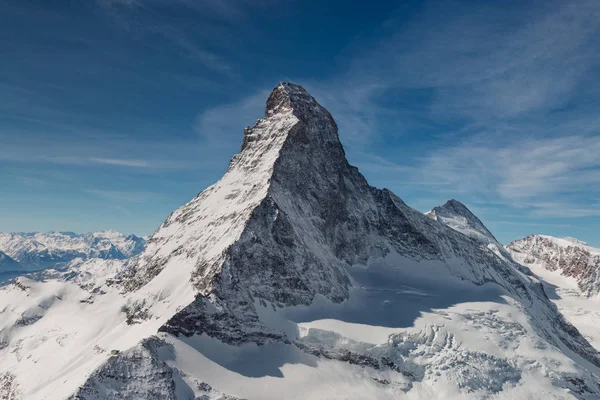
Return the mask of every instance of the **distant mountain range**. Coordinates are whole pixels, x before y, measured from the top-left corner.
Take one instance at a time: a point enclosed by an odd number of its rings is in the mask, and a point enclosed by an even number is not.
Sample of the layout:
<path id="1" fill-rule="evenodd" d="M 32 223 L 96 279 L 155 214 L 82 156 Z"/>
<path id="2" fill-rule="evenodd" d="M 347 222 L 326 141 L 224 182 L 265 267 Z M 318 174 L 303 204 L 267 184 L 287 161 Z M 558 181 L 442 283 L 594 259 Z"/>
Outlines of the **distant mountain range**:
<path id="1" fill-rule="evenodd" d="M 145 243 L 143 238 L 133 235 L 126 235 L 113 231 L 78 234 L 70 232 L 26 233 L 0 233 L 0 281 L 3 275 L 13 275 L 50 268 L 59 268 L 66 265 L 75 259 L 88 260 L 94 258 L 123 260 L 138 254 L 143 250 Z"/>
<path id="2" fill-rule="evenodd" d="M 24 271 L 24 270 L 20 263 L 15 260 L 2 251 L 0 251 L 0 272 L 3 271 Z"/>

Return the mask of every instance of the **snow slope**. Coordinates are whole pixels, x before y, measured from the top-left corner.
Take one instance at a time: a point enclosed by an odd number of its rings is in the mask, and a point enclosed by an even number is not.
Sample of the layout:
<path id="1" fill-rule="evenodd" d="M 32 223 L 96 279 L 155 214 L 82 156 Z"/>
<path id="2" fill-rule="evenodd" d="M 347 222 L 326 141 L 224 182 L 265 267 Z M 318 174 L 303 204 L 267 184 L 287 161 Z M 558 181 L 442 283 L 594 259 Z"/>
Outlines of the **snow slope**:
<path id="1" fill-rule="evenodd" d="M 527 266 L 541 279 L 550 298 L 570 322 L 577 327 L 596 349 L 600 349 L 600 332 L 597 328 L 600 324 L 600 298 L 598 291 L 597 273 L 600 250 L 592 247 L 581 241 L 573 238 L 558 238 L 542 235 L 534 235 L 513 242 L 507 247 L 515 259 Z"/>
<path id="2" fill-rule="evenodd" d="M 35 399 L 195 399 L 448 399 L 521 398 L 590 399 L 599 397 L 600 356 L 548 299 L 538 279 L 488 242 L 466 235 L 407 206 L 391 192 L 370 187 L 358 170 L 347 163 L 334 120 L 301 86 L 282 82 L 268 97 L 264 118 L 245 130 L 241 152 L 234 156 L 224 177 L 171 215 L 150 238 L 144 252 L 130 260 L 76 260 L 65 269 L 19 278 L 0 290 L 0 354 L 0 395 Z"/>
<path id="3" fill-rule="evenodd" d="M 511 259 L 504 246 L 500 244 L 494 236 L 484 225 L 479 218 L 472 213 L 466 206 L 457 200 L 452 199 L 447 201 L 444 205 L 438 206 L 425 213 L 429 217 L 440 222 L 454 230 L 463 234 L 486 246 L 492 251 L 500 257 L 504 259 Z"/>
<path id="4" fill-rule="evenodd" d="M 556 304 L 561 312 L 586 338 L 596 349 L 600 349 L 600 331 L 598 328 L 600 325 L 600 298 L 596 296 L 589 297 L 584 295 L 579 288 L 576 279 L 562 274 L 559 270 L 551 271 L 539 264 L 528 264 L 531 271 L 537 275 L 542 281 L 550 299 Z"/>

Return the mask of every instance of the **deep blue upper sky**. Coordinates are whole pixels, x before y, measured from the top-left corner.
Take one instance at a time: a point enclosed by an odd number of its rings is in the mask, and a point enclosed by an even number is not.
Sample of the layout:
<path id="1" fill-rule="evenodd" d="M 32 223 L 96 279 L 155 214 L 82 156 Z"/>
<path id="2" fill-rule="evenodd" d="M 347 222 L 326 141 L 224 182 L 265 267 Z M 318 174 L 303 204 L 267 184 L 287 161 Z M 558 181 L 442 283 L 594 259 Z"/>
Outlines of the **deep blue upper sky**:
<path id="1" fill-rule="evenodd" d="M 533 233 L 576 237 L 600 247 L 600 35 L 600 3 L 596 1 L 454 1 L 345 2 L 339 1 L 130 0 L 60 1 L 0 0 L 0 231 L 95 230 L 111 229 L 149 235 L 169 213 L 224 174 L 230 157 L 239 150 L 244 127 L 261 118 L 267 94 L 279 81 L 288 80 L 304 85 L 336 118 L 350 162 L 358 166 L 373 185 L 390 189 L 422 212 L 455 197 L 471 208 L 503 243 Z"/>

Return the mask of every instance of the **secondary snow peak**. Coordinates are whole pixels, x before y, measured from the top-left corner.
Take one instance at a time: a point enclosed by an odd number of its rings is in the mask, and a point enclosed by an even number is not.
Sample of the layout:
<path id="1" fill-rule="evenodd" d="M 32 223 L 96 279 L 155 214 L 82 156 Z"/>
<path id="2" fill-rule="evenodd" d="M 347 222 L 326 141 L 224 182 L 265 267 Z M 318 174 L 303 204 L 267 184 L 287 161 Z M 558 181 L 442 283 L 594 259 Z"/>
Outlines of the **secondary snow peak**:
<path id="1" fill-rule="evenodd" d="M 449 199 L 444 205 L 435 207 L 430 211 L 426 213 L 426 215 L 445 224 L 451 228 L 468 236 L 486 243 L 492 243 L 501 247 L 494 236 L 485 226 L 477 216 L 473 214 L 469 208 L 459 201 L 454 199 Z"/>

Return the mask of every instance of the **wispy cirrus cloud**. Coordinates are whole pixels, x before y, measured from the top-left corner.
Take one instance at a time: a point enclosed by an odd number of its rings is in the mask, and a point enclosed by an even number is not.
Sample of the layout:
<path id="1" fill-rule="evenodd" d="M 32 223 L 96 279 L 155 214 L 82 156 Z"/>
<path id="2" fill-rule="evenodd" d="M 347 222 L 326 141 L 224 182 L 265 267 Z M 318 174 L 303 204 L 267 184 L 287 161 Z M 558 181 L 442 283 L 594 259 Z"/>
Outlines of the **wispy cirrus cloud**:
<path id="1" fill-rule="evenodd" d="M 256 120 L 263 117 L 265 108 L 265 102 L 270 92 L 268 89 L 261 89 L 256 93 L 233 103 L 226 104 L 205 110 L 198 115 L 194 124 L 194 129 L 199 135 L 213 146 L 236 148 L 240 146 L 244 127 L 253 125 Z"/>
<path id="2" fill-rule="evenodd" d="M 579 217 L 600 215 L 600 203 L 592 201 L 600 192 L 600 136 L 575 136 L 547 138 L 523 138 L 507 144 L 497 144 L 487 136 L 483 135 L 455 146 L 438 149 L 423 157 L 420 163 L 412 168 L 412 173 L 408 175 L 410 183 L 458 196 L 473 197 L 489 202 L 527 209 L 535 216 Z"/>
<path id="3" fill-rule="evenodd" d="M 125 135 L 110 134 L 97 136 L 93 135 L 81 135 L 77 138 L 71 137 L 66 138 L 58 134 L 52 135 L 23 134 L 18 136 L 10 131 L 6 132 L 2 131 L 0 137 L 3 145 L 0 149 L 0 161 L 14 165 L 42 164 L 51 165 L 78 166 L 101 168 L 122 168 L 141 171 L 176 170 L 194 169 L 199 167 L 197 160 L 199 154 L 203 152 L 202 148 L 198 147 L 195 139 L 181 139 L 165 141 L 159 138 L 155 139 L 137 140 Z"/>
<path id="4" fill-rule="evenodd" d="M 160 38 L 170 45 L 164 50 L 178 49 L 180 53 L 201 64 L 208 69 L 231 78 L 239 77 L 232 63 L 227 60 L 217 50 L 231 40 L 224 26 L 239 24 L 244 18 L 248 10 L 267 6 L 276 2 L 271 0 L 252 2 L 243 2 L 232 0 L 97 0 L 97 4 L 101 6 L 119 27 L 128 32 L 133 37 L 145 40 L 152 40 Z M 186 12 L 185 18 L 172 19 L 167 17 L 165 11 L 181 14 L 183 8 Z M 250 34 L 251 27 L 245 27 L 246 34 Z M 221 47 L 214 44 L 222 39 Z M 199 28 L 206 25 L 206 29 Z"/>
<path id="5" fill-rule="evenodd" d="M 120 166 L 142 168 L 146 168 L 151 167 L 152 164 L 148 160 L 125 159 L 105 158 L 101 158 L 93 157 L 88 159 L 91 163 L 92 162 L 100 164 Z"/>
<path id="6" fill-rule="evenodd" d="M 436 91 L 431 111 L 444 115 L 462 115 L 469 118 L 504 118 L 557 107 L 568 102 L 583 80 L 600 59 L 593 45 L 600 30 L 600 5 L 592 0 L 574 3 L 550 1 L 512 10 L 497 3 L 463 4 L 452 2 L 433 2 L 408 25 L 403 25 L 364 54 L 353 61 L 349 76 L 358 81 L 373 80 L 386 82 L 390 88 L 431 88 Z M 452 18 L 440 18 L 446 11 Z"/>
<path id="7" fill-rule="evenodd" d="M 115 158 L 88 157 L 64 155 L 48 155 L 30 154 L 26 155 L 10 152 L 0 151 L 0 160 L 4 161 L 29 164 L 30 163 L 43 163 L 69 165 L 79 166 L 88 165 L 103 165 L 121 167 L 143 168 L 160 167 L 160 165 L 155 165 L 151 162 L 147 160 L 135 159 Z"/>
<path id="8" fill-rule="evenodd" d="M 406 160 L 373 156 L 367 152 L 357 160 L 360 165 L 398 188 L 407 184 L 421 189 L 425 196 L 456 197 L 501 203 L 505 207 L 520 208 L 522 213 L 536 218 L 600 216 L 600 204 L 595 200 L 600 190 L 600 126 L 596 109 L 590 106 L 600 94 L 600 88 L 594 84 L 600 67 L 600 54 L 596 50 L 595 42 L 600 30 L 600 4 L 592 1 L 573 3 L 552 1 L 530 5 L 516 14 L 513 10 L 504 10 L 494 2 L 467 8 L 459 4 L 436 2 L 408 25 L 403 26 L 353 60 L 346 76 L 346 85 L 373 83 L 387 85 L 375 95 L 411 93 L 415 90 L 426 90 L 430 100 L 419 104 L 422 113 L 404 114 L 405 119 L 416 118 L 406 131 L 407 136 L 423 134 L 428 128 L 418 128 L 418 119 L 441 122 L 441 128 L 428 132 L 433 139 Z M 363 100 L 362 106 L 375 111 L 376 119 L 382 118 L 379 98 L 371 97 Z M 445 10 L 455 17 L 439 20 L 440 10 Z"/>
<path id="9" fill-rule="evenodd" d="M 183 54 L 213 71 L 227 75 L 232 75 L 232 66 L 221 57 L 188 34 L 181 25 L 172 22 L 155 9 L 156 6 L 169 8 L 169 7 L 185 5 L 185 1 L 175 1 L 171 2 L 161 1 L 127 0 L 98 0 L 97 2 L 107 13 L 119 28 L 127 32 L 134 38 L 142 40 L 152 40 L 159 37 L 170 45 L 166 50 L 170 50 L 171 47 L 177 49 Z M 206 18 L 206 14 L 201 14 L 199 18 Z"/>
<path id="10" fill-rule="evenodd" d="M 135 203 L 141 203 L 151 201 L 155 201 L 160 198 L 164 197 L 164 193 L 149 192 L 143 191 L 120 191 L 112 190 L 90 189 L 86 189 L 84 193 L 104 199 L 120 202 Z"/>

